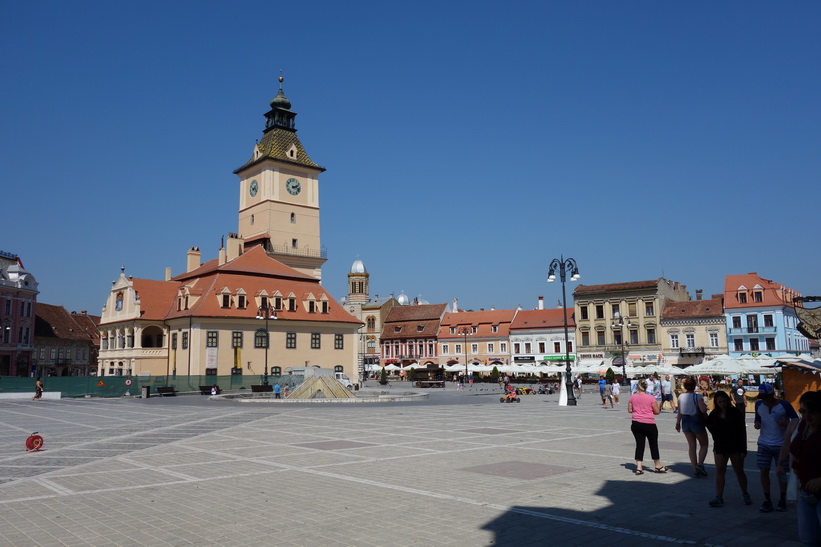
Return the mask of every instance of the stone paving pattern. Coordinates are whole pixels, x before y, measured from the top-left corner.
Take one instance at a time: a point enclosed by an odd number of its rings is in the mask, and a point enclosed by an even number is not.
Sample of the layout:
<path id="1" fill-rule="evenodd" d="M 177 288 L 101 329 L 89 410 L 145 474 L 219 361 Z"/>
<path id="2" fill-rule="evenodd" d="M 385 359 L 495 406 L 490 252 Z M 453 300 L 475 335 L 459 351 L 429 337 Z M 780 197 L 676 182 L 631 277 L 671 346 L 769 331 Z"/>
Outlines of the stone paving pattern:
<path id="1" fill-rule="evenodd" d="M 0 400 L 0 545 L 76 546 L 295 545 L 350 546 L 401 545 L 649 545 L 672 544 L 739 546 L 798 546 L 794 506 L 787 513 L 759 513 L 762 496 L 754 456 L 757 433 L 748 414 L 749 453 L 746 466 L 754 506 L 744 506 L 734 475 L 729 471 L 723 509 L 706 505 L 714 495 L 712 455 L 707 456 L 709 479 L 691 478 L 684 436 L 674 431 L 675 415 L 668 411 L 659 416 L 661 456 L 672 472 L 634 476 L 633 445 L 625 403 L 613 410 L 599 406 L 595 393 L 585 394 L 578 407 L 559 407 L 557 395 L 526 395 L 520 404 L 500 404 L 498 390 L 478 387 L 459 392 L 449 389 L 427 390 L 429 401 L 357 405 L 244 404 L 198 396 L 140 399 Z M 34 430 L 45 437 L 44 451 L 25 453 L 24 440 Z"/>

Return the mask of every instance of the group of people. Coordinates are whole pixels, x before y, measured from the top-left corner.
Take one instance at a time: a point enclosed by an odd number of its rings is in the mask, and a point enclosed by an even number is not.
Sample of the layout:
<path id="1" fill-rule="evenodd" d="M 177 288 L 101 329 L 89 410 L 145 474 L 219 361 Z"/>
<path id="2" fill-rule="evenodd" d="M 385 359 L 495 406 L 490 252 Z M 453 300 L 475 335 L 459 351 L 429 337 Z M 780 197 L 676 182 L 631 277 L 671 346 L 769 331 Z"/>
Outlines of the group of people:
<path id="1" fill-rule="evenodd" d="M 754 428 L 760 432 L 757 444 L 756 463 L 764 496 L 760 512 L 786 511 L 788 497 L 798 501 L 799 538 L 805 545 L 821 545 L 821 432 L 821 391 L 809 391 L 800 397 L 798 415 L 788 402 L 777 398 L 772 384 L 765 383 L 760 386 L 755 408 Z M 708 430 L 712 437 L 715 466 L 715 497 L 709 503 L 709 507 L 723 507 L 727 465 L 731 465 L 737 479 L 745 506 L 753 504 L 744 467 L 747 445 L 744 392 L 740 382 L 733 390 L 733 397 L 725 391 L 715 391 L 714 408 L 709 414 L 703 395 L 696 391 L 696 379 L 686 377 L 682 383 L 684 391 L 679 395 L 675 429 L 685 435 L 692 472 L 695 477 L 708 477 L 704 464 L 709 447 Z M 628 410 L 632 416 L 631 430 L 636 441 L 634 474 L 643 475 L 644 446 L 649 445 L 655 473 L 666 473 L 669 469 L 661 463 L 658 445 L 658 430 L 654 419 L 662 410 L 656 396 L 649 393 L 647 380 L 639 380 L 628 402 Z M 773 504 L 770 475 L 775 462 L 779 499 Z M 791 479 L 795 484 L 795 499 L 791 498 L 788 484 Z"/>

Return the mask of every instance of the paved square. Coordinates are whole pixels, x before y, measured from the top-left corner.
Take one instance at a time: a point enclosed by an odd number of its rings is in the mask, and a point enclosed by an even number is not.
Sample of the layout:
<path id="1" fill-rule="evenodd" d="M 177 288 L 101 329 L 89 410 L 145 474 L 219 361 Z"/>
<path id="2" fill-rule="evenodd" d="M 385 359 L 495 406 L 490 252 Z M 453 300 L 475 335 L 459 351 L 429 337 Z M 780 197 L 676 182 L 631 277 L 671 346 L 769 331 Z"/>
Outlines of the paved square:
<path id="1" fill-rule="evenodd" d="M 675 415 L 668 411 L 658 417 L 662 460 L 672 472 L 634 476 L 633 445 L 626 405 L 610 410 L 595 406 L 558 407 L 558 395 L 529 395 L 516 405 L 499 404 L 498 392 L 431 390 L 428 402 L 374 404 L 244 404 L 191 396 L 172 398 L 46 401 L 0 401 L 0 545 L 138 546 L 223 545 L 455 545 L 648 545 L 671 544 L 745 546 L 751 544 L 797 546 L 796 512 L 762 514 L 757 510 L 763 498 L 753 459 L 757 434 L 748 415 L 749 454 L 746 466 L 754 506 L 744 506 L 733 473 L 728 474 L 724 508 L 712 509 L 706 504 L 714 495 L 712 456 L 708 456 L 709 479 L 692 478 L 684 438 L 674 430 Z M 43 452 L 25 453 L 24 440 L 35 429 L 46 439 Z"/>

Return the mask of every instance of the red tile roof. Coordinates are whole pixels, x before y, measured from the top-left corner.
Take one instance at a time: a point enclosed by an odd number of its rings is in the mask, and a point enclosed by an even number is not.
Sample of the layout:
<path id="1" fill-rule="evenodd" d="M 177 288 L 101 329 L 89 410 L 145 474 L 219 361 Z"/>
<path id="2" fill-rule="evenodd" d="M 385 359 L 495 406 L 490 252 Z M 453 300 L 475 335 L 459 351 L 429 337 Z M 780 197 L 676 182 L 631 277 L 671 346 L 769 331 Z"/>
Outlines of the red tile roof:
<path id="1" fill-rule="evenodd" d="M 792 306 L 793 299 L 801 294 L 780 284 L 761 277 L 756 272 L 739 275 L 729 275 L 725 276 L 724 293 L 724 308 L 729 309 L 780 306 Z M 755 292 L 761 292 L 761 301 L 755 301 Z M 742 293 L 746 299 L 746 303 L 742 302 Z"/>
<path id="2" fill-rule="evenodd" d="M 446 313 L 442 320 L 438 335 L 438 339 L 457 339 L 463 337 L 463 334 L 458 334 L 459 327 L 476 327 L 476 332 L 471 336 L 483 338 L 508 338 L 510 325 L 517 313 L 516 309 L 510 310 L 494 310 L 470 312 Z M 450 330 L 453 326 L 458 332 L 451 335 Z M 493 332 L 493 326 L 497 327 L 497 332 Z"/>
<path id="3" fill-rule="evenodd" d="M 178 290 L 179 284 L 173 281 L 161 281 L 137 278 L 132 278 L 133 287 L 140 301 L 140 310 L 141 314 L 140 319 L 161 321 L 165 319 L 171 308 Z"/>
<path id="4" fill-rule="evenodd" d="M 552 309 L 532 310 L 523 310 L 519 312 L 510 327 L 511 330 L 525 330 L 540 329 L 563 328 L 564 324 L 563 310 L 560 308 L 550 308 Z M 575 321 L 574 308 L 567 308 L 567 324 L 569 329 L 575 329 Z"/>

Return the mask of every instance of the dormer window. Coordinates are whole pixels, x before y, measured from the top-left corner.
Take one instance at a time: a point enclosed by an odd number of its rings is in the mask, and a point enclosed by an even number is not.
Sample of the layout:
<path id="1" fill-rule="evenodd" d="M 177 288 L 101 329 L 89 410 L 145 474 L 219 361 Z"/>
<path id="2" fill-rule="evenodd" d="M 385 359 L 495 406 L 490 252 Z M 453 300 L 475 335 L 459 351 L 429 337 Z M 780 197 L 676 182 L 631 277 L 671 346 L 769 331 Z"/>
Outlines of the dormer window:
<path id="1" fill-rule="evenodd" d="M 449 332 L 449 334 L 456 334 L 456 328 L 454 327 L 450 327 Z"/>
<path id="2" fill-rule="evenodd" d="M 274 298 L 274 309 L 277 310 L 282 310 L 282 297 L 278 296 L 277 296 L 275 297 Z"/>
<path id="3" fill-rule="evenodd" d="M 288 311 L 293 312 L 297 311 L 296 310 L 296 299 L 292 297 L 288 299 Z"/>
<path id="4" fill-rule="evenodd" d="M 397 334 L 401 332 L 401 326 L 395 326 L 394 329 L 394 333 L 398 333 Z"/>
<path id="5" fill-rule="evenodd" d="M 476 326 L 472 326 L 471 328 L 471 332 L 472 334 L 476 334 L 478 331 L 478 327 Z"/>
<path id="6" fill-rule="evenodd" d="M 223 294 L 222 297 L 222 308 L 230 308 L 230 295 L 228 294 Z"/>
<path id="7" fill-rule="evenodd" d="M 268 297 L 266 296 L 261 296 L 260 299 L 260 307 L 263 308 L 268 308 Z"/>
<path id="8" fill-rule="evenodd" d="M 238 295 L 238 301 L 237 305 L 238 309 L 245 309 L 246 307 L 246 299 L 245 295 Z"/>
<path id="9" fill-rule="evenodd" d="M 498 333 L 499 331 L 499 325 L 492 325 L 491 330 L 494 333 Z"/>
<path id="10" fill-rule="evenodd" d="M 291 146 L 287 151 L 286 153 L 288 158 L 292 160 L 296 160 L 298 157 L 298 153 L 296 145 L 291 145 Z"/>
<path id="11" fill-rule="evenodd" d="M 763 302 L 763 293 L 760 291 L 755 291 L 753 294 L 755 303 L 756 302 Z"/>
<path id="12" fill-rule="evenodd" d="M 312 300 L 308 302 L 308 312 L 311 313 L 315 313 L 316 309 L 315 308 L 315 302 Z"/>
<path id="13" fill-rule="evenodd" d="M 738 296 L 739 296 L 739 302 L 743 304 L 743 303 L 747 303 L 747 297 L 746 293 L 742 292 L 740 292 Z"/>
<path id="14" fill-rule="evenodd" d="M 424 325 L 418 325 L 417 328 L 417 332 L 423 332 L 424 330 Z"/>
<path id="15" fill-rule="evenodd" d="M 322 304 L 322 313 L 325 314 L 329 313 L 329 304 L 327 301 L 323 301 Z"/>

